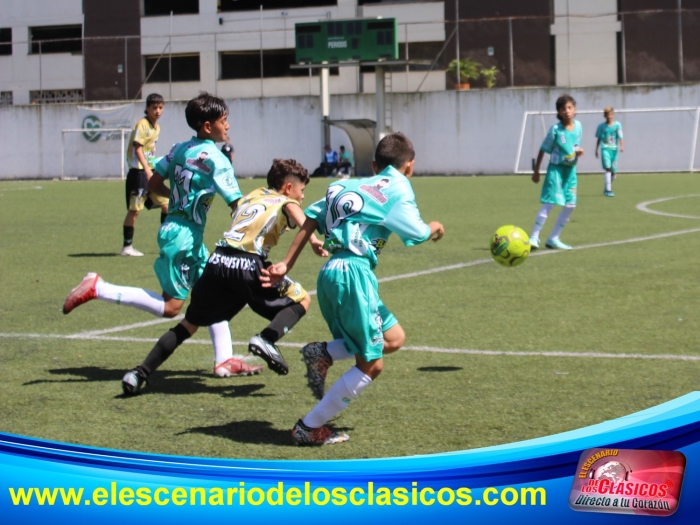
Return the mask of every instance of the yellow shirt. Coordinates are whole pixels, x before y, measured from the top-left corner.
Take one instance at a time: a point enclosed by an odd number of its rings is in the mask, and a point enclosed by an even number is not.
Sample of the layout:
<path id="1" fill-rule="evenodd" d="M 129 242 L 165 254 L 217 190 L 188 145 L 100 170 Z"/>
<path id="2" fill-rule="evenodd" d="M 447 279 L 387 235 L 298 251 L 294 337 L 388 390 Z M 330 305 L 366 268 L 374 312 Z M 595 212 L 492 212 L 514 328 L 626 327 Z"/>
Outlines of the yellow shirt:
<path id="1" fill-rule="evenodd" d="M 280 194 L 271 189 L 260 188 L 251 192 L 240 200 L 234 216 L 231 228 L 224 233 L 224 237 L 218 244 L 222 246 L 230 246 L 249 253 L 257 254 L 266 258 L 271 248 L 277 244 L 281 235 L 289 228 L 294 228 L 298 226 L 285 214 L 284 207 L 290 203 L 300 204 L 296 201 Z"/>
<path id="2" fill-rule="evenodd" d="M 142 151 L 149 166 L 152 170 L 154 168 L 155 150 L 155 146 L 159 136 L 160 126 L 156 123 L 154 127 L 148 119 L 144 117 L 138 121 L 131 133 L 127 151 L 127 160 L 130 168 L 139 169 L 144 169 L 136 156 L 134 145 L 135 142 L 142 146 Z"/>

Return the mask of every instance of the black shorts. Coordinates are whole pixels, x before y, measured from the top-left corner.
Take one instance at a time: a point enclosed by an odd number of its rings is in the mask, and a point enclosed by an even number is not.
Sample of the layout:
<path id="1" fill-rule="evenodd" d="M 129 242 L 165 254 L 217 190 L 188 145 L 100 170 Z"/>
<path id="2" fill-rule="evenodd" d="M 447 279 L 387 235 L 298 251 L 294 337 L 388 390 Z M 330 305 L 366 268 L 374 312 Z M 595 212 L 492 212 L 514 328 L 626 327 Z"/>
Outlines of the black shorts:
<path id="1" fill-rule="evenodd" d="M 147 189 L 148 178 L 144 170 L 131 168 L 128 173 L 126 179 L 126 206 L 128 211 L 139 211 L 145 208 L 149 210 L 156 208 L 160 208 L 160 203 L 152 200 Z"/>
<path id="2" fill-rule="evenodd" d="M 218 247 L 210 256 L 204 271 L 193 287 L 191 295 L 191 302 L 186 312 L 185 319 L 195 326 L 208 326 L 225 320 L 229 321 L 248 304 L 254 312 L 270 321 L 283 309 L 301 301 L 308 294 L 301 286 L 287 278 L 274 288 L 263 288 L 260 279 L 261 269 L 272 265 L 259 256 L 229 247 Z"/>

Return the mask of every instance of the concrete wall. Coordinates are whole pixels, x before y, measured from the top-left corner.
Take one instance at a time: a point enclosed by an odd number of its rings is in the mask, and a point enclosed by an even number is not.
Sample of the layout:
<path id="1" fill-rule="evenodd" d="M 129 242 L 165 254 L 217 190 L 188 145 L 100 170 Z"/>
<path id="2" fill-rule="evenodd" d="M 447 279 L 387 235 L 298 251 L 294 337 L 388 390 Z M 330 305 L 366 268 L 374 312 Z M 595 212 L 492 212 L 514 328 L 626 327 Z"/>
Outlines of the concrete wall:
<path id="1" fill-rule="evenodd" d="M 617 0 L 554 0 L 555 23 L 551 27 L 551 34 L 555 36 L 556 86 L 596 86 L 617 84 L 617 33 L 622 29 L 617 17 Z"/>
<path id="2" fill-rule="evenodd" d="M 416 174 L 512 173 L 524 111 L 554 110 L 554 101 L 563 91 L 559 88 L 535 88 L 531 89 L 504 89 L 393 95 L 394 129 L 405 132 L 414 142 L 417 152 Z M 265 174 L 274 157 L 294 157 L 312 170 L 320 163 L 320 108 L 317 96 L 230 100 L 230 134 L 236 150 L 235 172 L 241 176 Z M 78 106 L 70 104 L 0 107 L 0 140 L 3 161 L 0 165 L 0 178 L 51 178 L 60 176 L 61 129 L 79 127 Z M 687 170 L 696 115 L 690 112 L 617 115 L 625 129 L 627 148 L 619 161 L 622 171 Z M 569 90 L 577 101 L 579 110 L 594 109 L 601 113 L 580 116 L 584 129 L 583 146 L 586 152 L 580 164 L 580 171 L 600 171 L 599 161 L 594 158 L 595 128 L 602 120 L 602 108 L 609 105 L 619 108 L 700 106 L 700 84 L 681 85 L 583 88 Z M 167 102 L 161 122 L 162 130 L 157 153 L 165 154 L 173 142 L 188 139 L 192 133 L 184 121 L 184 102 Z M 332 96 L 331 119 L 375 118 L 374 96 L 366 94 Z M 538 121 L 533 141 L 529 125 L 520 168 L 527 168 L 541 141 L 543 131 Z M 345 132 L 335 131 L 332 135 L 332 146 L 349 145 Z M 71 149 L 69 156 L 89 152 L 89 143 L 77 142 L 82 146 Z M 134 122 L 142 113 L 142 105 L 134 104 Z M 547 128 L 556 120 L 551 114 L 543 119 Z M 700 169 L 700 152 L 694 168 Z M 120 157 L 116 143 L 113 156 Z"/>

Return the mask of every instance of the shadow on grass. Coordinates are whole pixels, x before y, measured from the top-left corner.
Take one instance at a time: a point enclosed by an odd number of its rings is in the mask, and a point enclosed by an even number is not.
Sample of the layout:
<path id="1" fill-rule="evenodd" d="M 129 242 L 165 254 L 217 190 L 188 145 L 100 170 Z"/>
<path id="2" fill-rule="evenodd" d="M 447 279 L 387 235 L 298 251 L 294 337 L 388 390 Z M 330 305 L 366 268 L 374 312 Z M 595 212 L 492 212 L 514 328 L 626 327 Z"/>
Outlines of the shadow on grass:
<path id="1" fill-rule="evenodd" d="M 265 421 L 236 421 L 223 425 L 219 425 L 207 427 L 195 427 L 177 435 L 192 434 L 202 434 L 231 440 L 240 443 L 267 445 L 274 445 L 295 447 L 297 446 L 293 441 L 291 435 L 291 428 L 281 430 L 272 427 L 272 423 Z M 340 431 L 348 431 L 353 429 L 332 427 L 334 425 L 329 425 L 332 429 Z"/>
<path id="2" fill-rule="evenodd" d="M 422 367 L 418 368 L 418 371 L 425 372 L 451 372 L 463 370 L 463 367 L 451 366 L 428 366 L 426 367 Z"/>
<path id="3" fill-rule="evenodd" d="M 149 380 L 149 384 L 144 387 L 143 394 L 197 394 L 204 393 L 221 395 L 227 397 L 266 397 L 274 394 L 255 393 L 265 387 L 265 384 L 253 383 L 240 383 L 241 378 L 217 378 L 217 385 L 211 385 L 205 382 L 206 379 L 216 379 L 211 374 L 200 371 L 177 371 L 163 370 L 155 373 Z M 52 369 L 48 371 L 51 375 L 64 376 L 79 376 L 60 379 L 42 379 L 25 382 L 23 386 L 51 383 L 78 383 L 101 382 L 114 382 L 119 385 L 126 371 L 126 369 L 109 369 L 92 366 L 70 368 Z M 118 398 L 132 397 L 119 395 Z M 234 383 L 239 380 L 239 384 Z"/>
<path id="4" fill-rule="evenodd" d="M 78 258 L 88 258 L 93 257 L 91 258 L 104 257 L 115 257 L 119 255 L 120 254 L 114 253 L 78 253 L 74 254 L 68 254 L 69 257 Z"/>

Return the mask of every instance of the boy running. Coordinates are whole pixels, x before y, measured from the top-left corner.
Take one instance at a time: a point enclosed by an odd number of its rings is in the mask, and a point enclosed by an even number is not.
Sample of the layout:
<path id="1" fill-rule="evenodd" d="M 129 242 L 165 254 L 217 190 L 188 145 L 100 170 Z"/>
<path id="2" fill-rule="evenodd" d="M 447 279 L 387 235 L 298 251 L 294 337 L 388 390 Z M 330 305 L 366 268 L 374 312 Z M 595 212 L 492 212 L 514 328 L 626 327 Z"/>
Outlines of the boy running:
<path id="1" fill-rule="evenodd" d="M 217 192 L 233 210 L 242 195 L 230 162 L 214 144 L 228 139 L 228 109 L 224 101 L 207 93 L 203 93 L 188 102 L 185 112 L 188 125 L 197 132 L 197 136 L 185 142 L 175 144 L 169 153 L 156 165 L 155 172 L 148 182 L 148 190 L 162 196 L 169 195 L 169 213 L 158 234 L 160 254 L 154 265 L 154 269 L 163 291 L 161 295 L 145 289 L 115 285 L 105 282 L 95 273 L 89 273 L 67 297 L 63 307 L 64 314 L 68 314 L 78 306 L 93 299 L 98 299 L 140 309 L 159 317 L 171 318 L 178 315 L 191 288 L 202 273 L 209 254 L 203 243 L 203 235 L 207 214 Z M 211 325 L 210 332 L 215 352 L 215 375 L 222 377 L 260 372 L 263 367 L 252 367 L 233 357 L 230 330 L 227 321 Z M 164 182 L 165 178 L 169 178 L 170 192 Z"/>
<path id="2" fill-rule="evenodd" d="M 155 157 L 155 146 L 159 137 L 160 127 L 157 122 L 164 110 L 164 100 L 161 95 L 154 93 L 148 96 L 146 100 L 146 116 L 138 121 L 131 133 L 127 153 L 127 161 L 130 168 L 126 180 L 126 199 L 127 213 L 123 225 L 123 246 L 121 256 L 144 256 L 132 246 L 136 219 L 140 211 L 145 207 L 150 210 L 157 207 L 161 208 L 161 225 L 168 213 L 168 199 L 148 192 L 147 184 L 153 173 Z"/>
<path id="3" fill-rule="evenodd" d="M 607 122 L 600 123 L 596 131 L 596 135 L 597 140 L 595 152 L 595 157 L 598 158 L 598 149 L 601 145 L 601 158 L 604 171 L 605 183 L 604 196 L 609 197 L 614 197 L 612 190 L 612 183 L 615 179 L 617 168 L 617 158 L 618 152 L 624 152 L 624 142 L 622 128 L 621 124 L 614 119 L 614 109 L 611 107 L 606 107 L 603 112 Z"/>
<path id="4" fill-rule="evenodd" d="M 281 375 L 288 374 L 288 367 L 275 343 L 289 331 L 305 314 L 311 302 L 310 297 L 301 285 L 286 278 L 273 288 L 263 288 L 260 278 L 261 270 L 271 264 L 267 260 L 270 249 L 277 244 L 280 236 L 288 229 L 304 223 L 305 217 L 300 205 L 303 199 L 305 187 L 309 180 L 308 171 L 296 161 L 275 159 L 267 176 L 268 188 L 256 189 L 241 200 L 234 216 L 232 225 L 219 242 L 215 251 L 210 257 L 203 274 L 193 288 L 191 301 L 183 321 L 163 335 L 142 363 L 126 373 L 122 381 L 122 388 L 126 395 L 138 394 L 150 375 L 187 339 L 195 333 L 199 326 L 209 326 L 223 321 L 227 323 L 248 304 L 254 312 L 272 321 L 263 331 L 251 338 L 248 350 L 264 359 L 272 370 Z M 320 241 L 314 237 L 311 242 L 317 254 L 327 256 Z"/>
<path id="5" fill-rule="evenodd" d="M 383 356 L 399 349 L 405 341 L 405 333 L 395 317 L 384 305 L 378 294 L 378 282 L 373 272 L 378 256 L 392 233 L 396 233 L 408 247 L 430 240 L 439 241 L 444 234 L 444 227 L 438 222 L 425 223 L 421 218 L 409 180 L 413 173 L 415 152 L 409 139 L 401 133 L 394 133 L 383 138 L 377 146 L 373 168 L 377 175 L 371 178 L 333 182 L 329 187 L 325 199 L 312 204 L 305 212 L 307 220 L 295 238 L 284 261 L 263 272 L 264 287 L 276 282 L 292 268 L 305 243 L 316 228 L 325 236 L 324 246 L 333 256 L 321 269 L 317 283 L 319 307 L 335 340 L 328 343 L 312 343 L 301 349 L 307 368 L 308 383 L 315 396 L 321 400 L 310 412 L 296 423 L 292 431 L 293 440 L 300 445 L 321 445 L 346 441 L 350 436 L 332 431 L 325 424 L 342 410 L 378 377 L 383 368 Z M 325 379 L 328 367 L 336 361 L 354 358 L 355 364 L 324 394 Z"/>
<path id="6" fill-rule="evenodd" d="M 576 206 L 577 184 L 576 164 L 579 158 L 584 152 L 581 147 L 582 129 L 580 122 L 574 119 L 576 112 L 576 102 L 570 95 L 563 95 L 556 100 L 557 118 L 561 121 L 551 127 L 543 142 L 536 161 L 532 181 L 537 184 L 540 179 L 540 166 L 545 152 L 551 155 L 541 194 L 542 206 L 537 216 L 530 238 L 531 247 L 537 250 L 540 246 L 539 235 L 546 222 L 549 213 L 555 204 L 563 207 L 557 218 L 556 223 L 545 245 L 551 249 L 571 250 L 571 246 L 564 243 L 558 238 Z"/>

